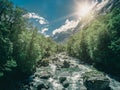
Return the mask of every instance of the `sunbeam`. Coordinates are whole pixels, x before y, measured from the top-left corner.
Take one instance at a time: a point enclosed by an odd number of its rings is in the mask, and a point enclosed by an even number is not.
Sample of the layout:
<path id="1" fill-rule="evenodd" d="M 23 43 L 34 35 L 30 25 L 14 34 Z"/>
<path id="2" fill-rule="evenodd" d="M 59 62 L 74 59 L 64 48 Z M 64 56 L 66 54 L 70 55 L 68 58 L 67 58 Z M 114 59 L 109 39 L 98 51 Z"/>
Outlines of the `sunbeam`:
<path id="1" fill-rule="evenodd" d="M 92 12 L 94 12 L 93 8 L 94 8 L 97 3 L 98 2 L 90 2 L 87 0 L 88 1 L 83 1 L 75 0 L 75 5 L 76 3 L 75 10 L 76 13 L 74 14 L 78 17 L 76 18 L 81 18 L 86 16 L 90 14 L 92 14 Z"/>

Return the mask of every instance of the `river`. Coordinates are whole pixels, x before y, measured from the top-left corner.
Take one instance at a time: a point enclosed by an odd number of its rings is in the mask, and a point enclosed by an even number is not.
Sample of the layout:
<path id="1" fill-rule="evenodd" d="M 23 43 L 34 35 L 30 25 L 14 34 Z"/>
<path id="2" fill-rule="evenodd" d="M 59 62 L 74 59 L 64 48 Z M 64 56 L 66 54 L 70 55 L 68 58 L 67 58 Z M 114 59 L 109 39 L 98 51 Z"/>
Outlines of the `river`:
<path id="1" fill-rule="evenodd" d="M 44 66 L 40 65 L 36 68 L 36 72 L 27 79 L 28 83 L 27 84 L 21 83 L 23 84 L 19 84 L 22 85 L 22 86 L 20 90 L 88 90 L 85 86 L 83 82 L 83 74 L 87 72 L 94 71 L 98 71 L 95 68 L 89 65 L 85 64 L 78 59 L 69 56 L 65 53 L 59 53 L 61 54 L 57 54 L 46 59 L 50 61 L 49 62 L 48 65 Z M 109 84 L 110 90 L 120 90 L 120 82 L 119 82 L 114 79 L 110 77 L 108 76 L 110 75 L 105 74 L 105 77 L 109 79 L 110 83 Z"/>

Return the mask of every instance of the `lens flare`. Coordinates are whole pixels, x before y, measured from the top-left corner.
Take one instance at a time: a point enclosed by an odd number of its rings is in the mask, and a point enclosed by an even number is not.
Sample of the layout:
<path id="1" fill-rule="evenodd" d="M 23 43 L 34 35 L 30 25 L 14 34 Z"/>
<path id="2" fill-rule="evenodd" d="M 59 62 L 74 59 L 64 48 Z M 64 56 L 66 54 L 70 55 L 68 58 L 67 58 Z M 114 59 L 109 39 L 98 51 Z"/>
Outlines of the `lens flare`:
<path id="1" fill-rule="evenodd" d="M 75 11 L 76 11 L 76 15 L 79 19 L 80 18 L 84 17 L 92 13 L 94 11 L 92 9 L 95 7 L 96 3 L 97 2 L 89 2 L 85 1 L 87 2 L 84 1 L 82 2 L 76 2 Z"/>
<path id="2" fill-rule="evenodd" d="M 78 16 L 83 17 L 85 16 L 90 12 L 91 8 L 90 6 L 86 4 L 87 5 L 81 5 L 78 7 L 77 14 Z"/>

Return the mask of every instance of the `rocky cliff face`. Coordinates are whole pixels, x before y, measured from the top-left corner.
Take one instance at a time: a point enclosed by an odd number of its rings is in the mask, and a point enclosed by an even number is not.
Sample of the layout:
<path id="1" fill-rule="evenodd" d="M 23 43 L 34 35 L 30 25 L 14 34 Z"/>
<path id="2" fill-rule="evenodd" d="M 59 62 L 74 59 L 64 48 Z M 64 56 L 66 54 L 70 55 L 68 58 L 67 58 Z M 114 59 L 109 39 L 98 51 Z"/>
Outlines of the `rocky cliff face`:
<path id="1" fill-rule="evenodd" d="M 115 5 L 119 0 L 87 0 L 85 1 L 93 2 L 94 1 L 95 3 L 94 7 L 93 7 L 91 12 L 95 13 L 94 14 L 94 17 L 98 16 L 99 15 L 105 14 L 111 11 L 112 8 L 116 6 Z M 93 17 L 90 17 L 86 19 L 88 20 L 83 22 L 80 20 L 77 26 L 73 29 L 66 30 L 65 32 L 56 33 L 56 34 L 52 36 L 53 40 L 55 40 L 57 42 L 62 42 L 66 41 L 69 37 L 80 30 L 86 26 L 87 26 L 88 22 L 89 24 L 90 22 L 93 18 Z"/>

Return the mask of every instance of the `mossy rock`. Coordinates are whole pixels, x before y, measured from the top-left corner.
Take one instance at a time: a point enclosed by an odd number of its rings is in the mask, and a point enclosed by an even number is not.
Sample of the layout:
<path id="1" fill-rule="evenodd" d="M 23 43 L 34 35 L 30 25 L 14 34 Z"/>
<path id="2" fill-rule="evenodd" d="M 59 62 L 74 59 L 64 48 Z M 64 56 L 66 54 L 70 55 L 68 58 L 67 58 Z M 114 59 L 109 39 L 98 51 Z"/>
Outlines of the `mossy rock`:
<path id="1" fill-rule="evenodd" d="M 49 65 L 49 61 L 51 61 L 47 58 L 40 60 L 37 64 L 39 65 L 37 66 L 42 66 L 47 67 Z"/>
<path id="2" fill-rule="evenodd" d="M 110 82 L 108 78 L 106 77 L 105 76 L 103 73 L 96 71 L 89 71 L 91 72 L 87 72 L 83 74 L 83 82 L 87 89 L 88 90 L 110 90 L 109 85 Z"/>

